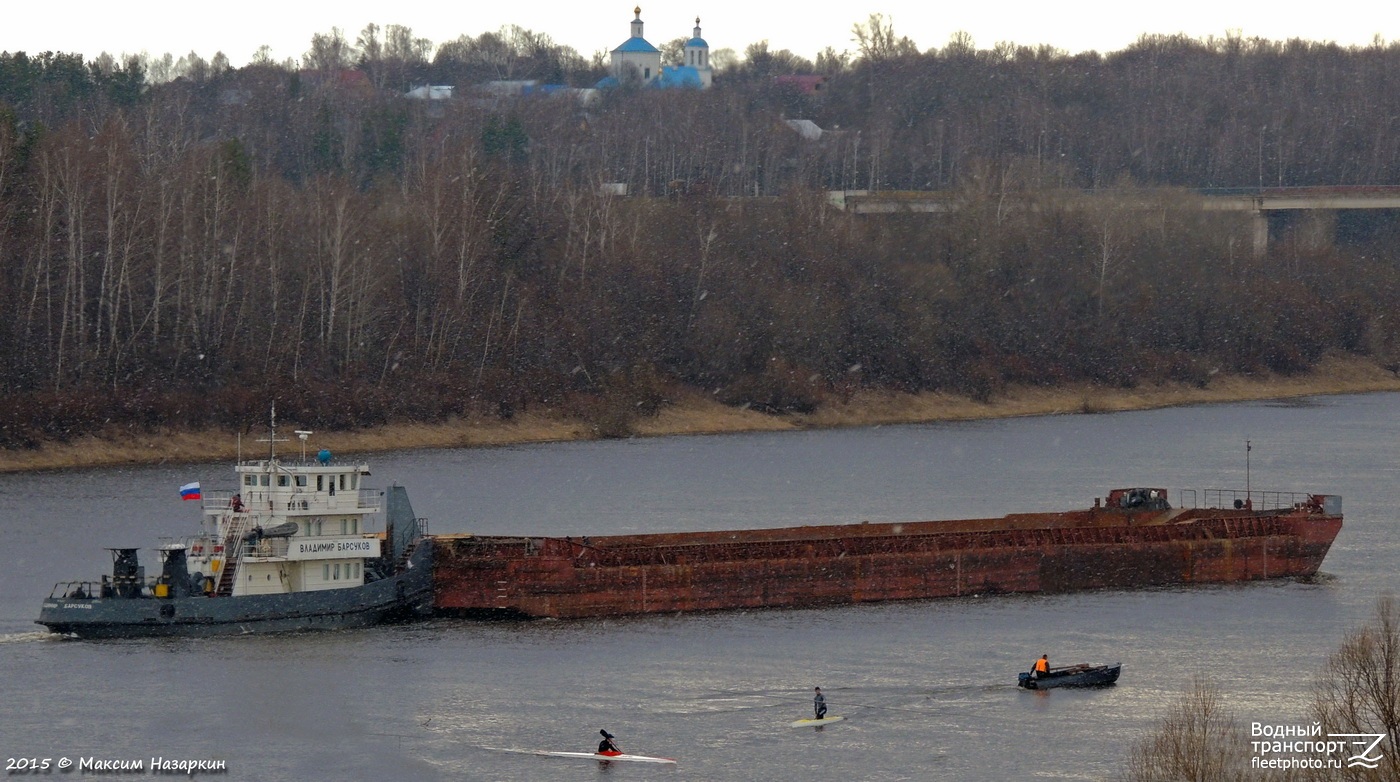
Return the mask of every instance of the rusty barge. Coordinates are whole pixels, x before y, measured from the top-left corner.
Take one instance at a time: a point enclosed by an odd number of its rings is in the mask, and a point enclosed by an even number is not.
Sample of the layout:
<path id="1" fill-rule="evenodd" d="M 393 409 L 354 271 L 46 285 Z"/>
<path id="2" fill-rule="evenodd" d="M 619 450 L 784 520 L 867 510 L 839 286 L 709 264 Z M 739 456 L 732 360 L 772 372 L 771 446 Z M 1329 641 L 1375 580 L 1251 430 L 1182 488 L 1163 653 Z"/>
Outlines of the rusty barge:
<path id="1" fill-rule="evenodd" d="M 1179 508 L 1171 507 L 1164 489 L 1117 489 L 1085 510 L 1010 515 L 1000 518 L 841 525 L 576 538 L 447 535 L 435 536 L 435 609 L 465 616 L 576 618 L 733 609 L 812 606 L 1002 593 L 1043 593 L 1313 576 L 1343 524 L 1340 495 L 1206 490 L 1198 508 L 1194 492 L 1183 492 Z"/>

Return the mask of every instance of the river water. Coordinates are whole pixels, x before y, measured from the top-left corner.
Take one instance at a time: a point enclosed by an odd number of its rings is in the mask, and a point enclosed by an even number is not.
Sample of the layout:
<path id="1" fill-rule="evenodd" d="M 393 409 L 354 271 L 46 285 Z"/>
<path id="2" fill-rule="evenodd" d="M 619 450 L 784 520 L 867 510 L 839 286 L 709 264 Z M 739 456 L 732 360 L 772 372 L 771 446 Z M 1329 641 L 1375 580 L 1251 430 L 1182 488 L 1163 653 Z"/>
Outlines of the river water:
<path id="1" fill-rule="evenodd" d="M 1145 485 L 1169 488 L 1251 488 L 1342 494 L 1346 522 L 1317 580 L 1043 596 L 978 597 L 807 610 L 776 610 L 580 621 L 476 622 L 446 619 L 356 631 L 285 636 L 93 642 L 53 639 L 32 623 L 53 582 L 108 572 L 107 546 L 148 545 L 196 526 L 198 510 L 177 500 L 177 486 L 198 479 L 208 489 L 233 488 L 227 465 L 173 465 L 0 476 L 0 748 L 6 758 L 121 760 L 224 760 L 226 780 L 920 780 L 1105 779 L 1119 774 L 1131 747 L 1198 674 L 1210 677 L 1242 722 L 1309 723 L 1306 685 L 1348 628 L 1365 619 L 1379 594 L 1400 586 L 1394 507 L 1400 394 L 1374 394 L 1122 413 L 790 433 L 665 438 L 380 454 L 370 457 L 376 486 L 401 483 L 434 532 L 576 535 L 966 517 L 1087 507 L 1110 488 Z M 1044 652 L 1056 663 L 1122 661 L 1123 677 L 1113 689 L 1032 693 L 1015 688 L 1016 673 Z M 604 727 L 630 752 L 678 758 L 674 767 L 535 757 L 492 748 L 592 750 Z M 811 711 L 811 688 L 820 685 L 843 722 L 818 730 L 787 727 Z"/>

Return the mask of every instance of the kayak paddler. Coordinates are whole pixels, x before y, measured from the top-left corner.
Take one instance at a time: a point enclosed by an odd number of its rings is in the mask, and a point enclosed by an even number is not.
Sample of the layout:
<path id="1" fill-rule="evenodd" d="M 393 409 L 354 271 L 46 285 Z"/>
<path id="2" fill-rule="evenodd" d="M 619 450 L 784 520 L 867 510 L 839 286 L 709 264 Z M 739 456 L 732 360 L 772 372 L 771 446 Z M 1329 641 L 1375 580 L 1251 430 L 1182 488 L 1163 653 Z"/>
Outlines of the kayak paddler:
<path id="1" fill-rule="evenodd" d="M 827 707 L 824 696 L 821 691 L 819 685 L 815 690 L 814 705 L 815 719 L 822 720 L 827 712 Z"/>
<path id="2" fill-rule="evenodd" d="M 610 754 L 617 755 L 622 754 L 620 747 L 616 744 L 614 735 L 609 733 L 606 729 L 601 729 L 600 734 L 603 738 L 598 747 L 597 754 Z"/>

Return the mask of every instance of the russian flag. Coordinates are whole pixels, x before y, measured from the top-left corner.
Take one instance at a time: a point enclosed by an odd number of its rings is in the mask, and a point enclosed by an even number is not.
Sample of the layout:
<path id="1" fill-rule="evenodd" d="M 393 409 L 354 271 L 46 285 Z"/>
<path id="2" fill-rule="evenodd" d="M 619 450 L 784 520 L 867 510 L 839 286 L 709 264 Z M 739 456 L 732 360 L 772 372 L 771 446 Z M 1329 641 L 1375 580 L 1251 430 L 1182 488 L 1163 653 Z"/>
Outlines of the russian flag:
<path id="1" fill-rule="evenodd" d="M 201 500 L 202 497 L 199 482 L 193 482 L 180 487 L 180 493 L 182 500 Z"/>

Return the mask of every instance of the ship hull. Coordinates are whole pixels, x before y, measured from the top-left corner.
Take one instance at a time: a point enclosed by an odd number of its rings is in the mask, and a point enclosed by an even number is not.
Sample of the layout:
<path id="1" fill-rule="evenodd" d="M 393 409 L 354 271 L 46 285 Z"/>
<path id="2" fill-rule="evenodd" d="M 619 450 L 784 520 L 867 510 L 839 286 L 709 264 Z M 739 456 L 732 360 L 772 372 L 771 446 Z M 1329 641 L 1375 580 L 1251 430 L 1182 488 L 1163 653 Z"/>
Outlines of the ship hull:
<path id="1" fill-rule="evenodd" d="M 1027 514 L 996 519 L 837 526 L 572 539 L 447 536 L 437 538 L 435 604 L 440 611 L 467 615 L 578 618 L 652 613 L 811 606 L 1008 593 L 1056 593 L 1095 589 L 1236 582 L 1272 578 L 1307 577 L 1316 573 L 1342 524 L 1341 516 L 1312 508 L 1272 512 L 1209 510 L 1129 513 L 1096 509 L 1058 514 Z"/>
<path id="2" fill-rule="evenodd" d="M 1055 688 L 1096 687 L 1111 685 L 1117 682 L 1121 672 L 1121 662 L 1116 664 L 1095 666 L 1083 665 L 1070 669 L 1051 671 L 1049 675 L 1038 679 L 1030 672 L 1019 673 L 1018 686 L 1033 690 L 1042 690 Z"/>
<path id="3" fill-rule="evenodd" d="M 353 587 L 319 591 L 247 596 L 192 596 L 173 598 L 52 598 L 44 602 L 37 622 L 55 632 L 88 639 L 171 636 L 206 636 L 344 629 L 369 626 L 401 617 L 422 616 L 432 611 L 432 545 L 427 540 L 419 544 L 408 561 L 411 565 L 393 577 Z"/>

